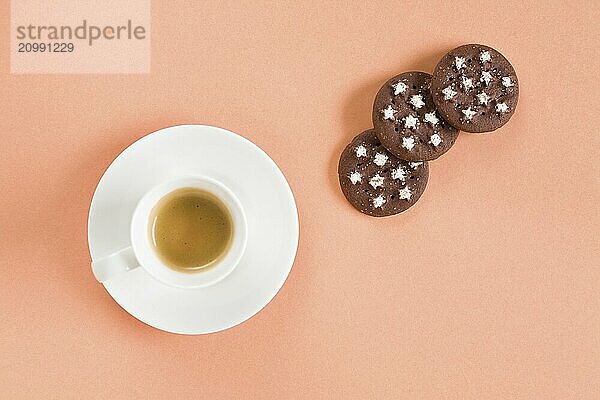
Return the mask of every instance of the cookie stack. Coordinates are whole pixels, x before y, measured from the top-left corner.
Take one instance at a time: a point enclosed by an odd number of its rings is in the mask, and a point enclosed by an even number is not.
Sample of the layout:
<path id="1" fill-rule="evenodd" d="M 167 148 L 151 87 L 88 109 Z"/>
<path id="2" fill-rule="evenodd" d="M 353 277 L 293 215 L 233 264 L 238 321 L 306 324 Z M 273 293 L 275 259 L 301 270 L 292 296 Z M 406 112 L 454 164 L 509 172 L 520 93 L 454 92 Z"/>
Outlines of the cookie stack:
<path id="1" fill-rule="evenodd" d="M 406 72 L 389 79 L 381 88 L 375 98 L 372 115 L 374 128 L 357 135 L 341 154 L 338 171 L 341 188 L 348 201 L 358 210 L 368 215 L 380 217 L 392 215 L 402 212 L 414 205 L 425 190 L 429 173 L 428 162 L 439 157 L 452 147 L 460 131 L 479 133 L 491 132 L 503 126 L 513 114 L 518 100 L 518 82 L 514 68 L 501 53 L 487 46 L 476 44 L 469 44 L 455 48 L 442 57 L 432 75 L 424 72 Z"/>

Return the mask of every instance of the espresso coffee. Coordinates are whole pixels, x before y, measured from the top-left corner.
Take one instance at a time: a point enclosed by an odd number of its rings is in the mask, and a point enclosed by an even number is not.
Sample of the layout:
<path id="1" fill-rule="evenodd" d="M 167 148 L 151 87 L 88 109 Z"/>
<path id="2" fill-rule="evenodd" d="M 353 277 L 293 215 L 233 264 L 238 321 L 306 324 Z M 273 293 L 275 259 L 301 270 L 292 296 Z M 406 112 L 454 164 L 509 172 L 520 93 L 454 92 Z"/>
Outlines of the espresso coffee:
<path id="1" fill-rule="evenodd" d="M 233 234 L 233 225 L 231 216 L 227 207 L 219 198 L 209 192 L 195 188 L 183 188 L 173 191 L 165 196 L 156 204 L 151 213 L 149 227 L 152 242 L 158 256 L 164 264 L 175 270 L 189 272 L 201 271 L 214 265 L 222 258 L 229 248 Z"/>

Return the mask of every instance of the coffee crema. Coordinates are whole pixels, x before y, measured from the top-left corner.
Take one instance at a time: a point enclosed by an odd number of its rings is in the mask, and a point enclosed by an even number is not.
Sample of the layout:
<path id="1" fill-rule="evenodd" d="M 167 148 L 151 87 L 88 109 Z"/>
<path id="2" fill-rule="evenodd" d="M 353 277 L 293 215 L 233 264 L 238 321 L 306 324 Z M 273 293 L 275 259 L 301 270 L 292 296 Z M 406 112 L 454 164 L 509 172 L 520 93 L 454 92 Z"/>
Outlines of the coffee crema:
<path id="1" fill-rule="evenodd" d="M 175 270 L 187 272 L 202 271 L 218 263 L 228 251 L 233 237 L 233 225 L 230 213 L 226 205 L 215 195 L 207 191 L 196 188 L 182 188 L 165 195 L 154 207 L 150 215 L 149 228 L 149 233 L 156 252 L 160 260 L 166 265 Z"/>

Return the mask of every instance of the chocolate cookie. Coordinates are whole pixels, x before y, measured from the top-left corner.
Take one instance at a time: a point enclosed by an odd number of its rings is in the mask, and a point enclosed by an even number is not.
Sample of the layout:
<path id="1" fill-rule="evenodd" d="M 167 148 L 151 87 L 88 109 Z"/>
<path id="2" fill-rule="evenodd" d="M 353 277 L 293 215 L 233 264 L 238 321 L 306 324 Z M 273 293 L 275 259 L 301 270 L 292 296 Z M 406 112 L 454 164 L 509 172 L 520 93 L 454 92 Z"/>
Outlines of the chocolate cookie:
<path id="1" fill-rule="evenodd" d="M 448 150 L 454 143 L 458 135 L 458 130 L 451 126 L 438 114 L 430 92 L 431 75 L 423 72 L 406 72 L 390 79 L 381 88 L 375 98 L 373 110 L 373 119 L 374 129 L 380 141 L 391 153 L 404 160 L 413 161 L 432 160 L 438 157 Z"/>
<path id="2" fill-rule="evenodd" d="M 341 188 L 348 201 L 359 211 L 372 216 L 381 217 L 396 214 L 406 210 L 416 203 L 425 189 L 428 178 L 428 165 L 427 161 L 410 162 L 399 159 L 385 149 L 372 130 L 368 130 L 356 136 L 344 150 L 341 155 L 338 167 L 338 171 Z"/>
<path id="3" fill-rule="evenodd" d="M 492 48 L 477 44 L 469 44 L 453 49 L 442 58 L 435 68 L 431 84 L 431 92 L 435 103 L 441 115 L 456 128 L 464 131 L 481 133 L 496 130 L 507 122 L 513 114 L 517 105 L 519 92 L 517 76 L 513 67 L 503 55 Z"/>

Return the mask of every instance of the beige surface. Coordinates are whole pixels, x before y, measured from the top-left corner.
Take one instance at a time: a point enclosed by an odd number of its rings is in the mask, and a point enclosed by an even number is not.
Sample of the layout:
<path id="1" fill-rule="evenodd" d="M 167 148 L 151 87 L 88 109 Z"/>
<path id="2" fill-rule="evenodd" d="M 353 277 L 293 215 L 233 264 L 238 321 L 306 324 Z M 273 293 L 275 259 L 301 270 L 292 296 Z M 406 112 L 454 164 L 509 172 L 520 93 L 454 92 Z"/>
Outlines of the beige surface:
<path id="1" fill-rule="evenodd" d="M 600 399 L 599 144 L 599 2 L 584 2 L 446 2 L 327 3 L 281 4 L 246 2 L 153 1 L 151 75 L 9 75 L 7 28 L 0 31 L 0 264 L 0 386 L 3 398 L 196 398 L 315 399 Z M 109 163 L 127 144 L 153 130 L 179 123 L 206 123 L 235 130 L 264 148 L 279 163 L 294 191 L 300 212 L 301 236 L 297 261 L 281 293 L 256 317 L 233 329 L 209 336 L 183 337 L 157 331 L 132 318 L 118 307 L 91 275 L 86 239 L 87 208 L 96 184 Z M 383 220 L 362 216 L 346 203 L 337 185 L 336 166 L 339 153 L 356 133 L 370 127 L 370 105 L 379 86 L 395 73 L 414 69 L 431 71 L 439 57 L 450 48 L 468 42 L 482 42 L 501 50 L 515 66 L 522 88 L 517 113 L 501 131 L 485 136 L 461 135 L 452 150 L 431 165 L 430 183 L 419 204 L 402 216 Z M 0 26 L 7 26 L 8 4 L 0 5 Z"/>

